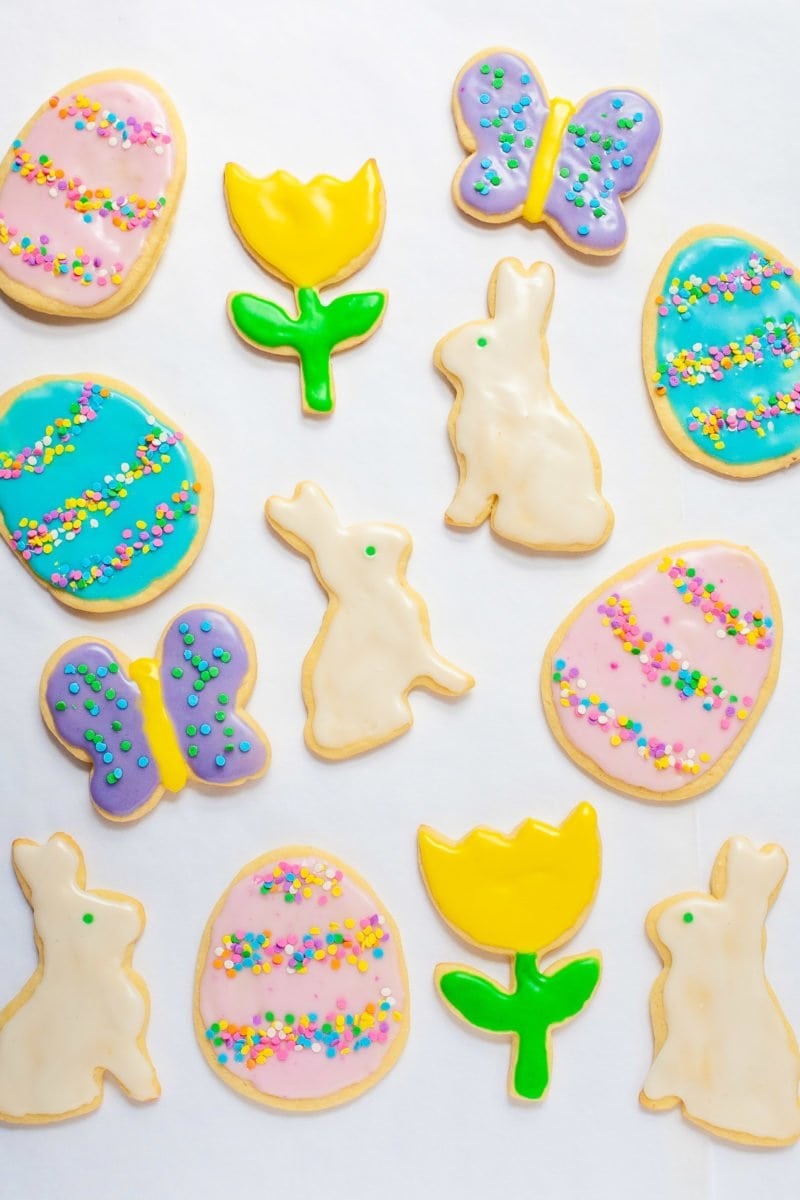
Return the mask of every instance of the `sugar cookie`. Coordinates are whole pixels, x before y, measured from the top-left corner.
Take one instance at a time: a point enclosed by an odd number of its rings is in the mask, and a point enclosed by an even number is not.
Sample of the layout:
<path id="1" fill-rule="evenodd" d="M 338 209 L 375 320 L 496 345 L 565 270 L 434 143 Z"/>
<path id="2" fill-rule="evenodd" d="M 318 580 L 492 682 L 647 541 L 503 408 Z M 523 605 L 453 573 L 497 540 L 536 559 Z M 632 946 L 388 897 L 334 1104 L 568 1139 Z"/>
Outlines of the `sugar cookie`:
<path id="1" fill-rule="evenodd" d="M 0 164 L 0 289 L 16 302 L 32 310 L 64 317 L 99 318 L 113 315 L 136 300 L 156 267 L 176 211 L 184 179 L 186 155 L 183 128 L 170 99 L 156 83 L 137 71 L 111 70 L 83 77 L 49 98 L 25 125 Z"/>
<path id="2" fill-rule="evenodd" d="M 61 602 L 74 608 L 101 613 L 139 606 L 163 593 L 189 569 L 203 545 L 214 505 L 210 466 L 199 450 L 174 423 L 133 388 L 109 377 L 94 374 L 91 378 L 80 376 L 41 376 L 18 385 L 0 397 L 0 535 L 28 571 Z"/>
<path id="3" fill-rule="evenodd" d="M 435 984 L 446 1005 L 466 1024 L 513 1040 L 508 1089 L 513 1099 L 541 1100 L 548 1090 L 552 1063 L 551 1029 L 578 1015 L 591 997 L 600 979 L 600 953 L 564 959 L 541 969 L 538 960 L 574 936 L 585 921 L 595 897 L 601 873 L 601 849 L 595 810 L 585 802 L 574 809 L 558 828 L 528 818 L 509 836 L 481 826 L 456 843 L 423 826 L 418 837 L 421 870 L 432 901 L 446 922 L 473 947 L 510 956 L 514 986 L 510 991 L 469 967 L 448 963 L 436 967 Z"/>
<path id="4" fill-rule="evenodd" d="M 305 728 L 306 743 L 317 755 L 333 759 L 345 758 L 372 749 L 406 732 L 414 721 L 407 694 L 419 686 L 447 696 L 461 696 L 475 684 L 473 678 L 440 656 L 432 646 L 428 614 L 423 599 L 406 583 L 405 568 L 412 549 L 411 535 L 401 527 L 377 522 L 342 526 L 327 496 L 314 482 L 299 483 L 291 500 L 273 496 L 265 503 L 268 522 L 292 547 L 307 557 L 329 601 L 320 631 L 304 661 L 302 677 L 303 695 L 308 715 Z"/>
<path id="5" fill-rule="evenodd" d="M 22 838 L 13 843 L 13 864 L 19 883 L 32 908 L 39 966 L 20 992 L 0 1013 L 0 1121 L 24 1124 L 43 1124 L 89 1113 L 102 1102 L 104 1073 L 109 1072 L 132 1100 L 149 1101 L 160 1096 L 160 1087 L 145 1041 L 150 1002 L 146 984 L 132 968 L 133 947 L 143 931 L 146 916 L 139 901 L 113 891 L 87 890 L 83 854 L 73 838 L 59 832 L 43 845 Z"/>
<path id="6" fill-rule="evenodd" d="M 661 133 L 661 117 L 653 101 L 632 89 L 603 90 L 584 97 L 577 106 L 562 98 L 549 98 L 541 77 L 528 59 L 510 49 L 496 48 L 482 51 L 463 66 L 454 86 L 453 109 L 460 142 L 469 153 L 454 177 L 453 194 L 456 205 L 469 216 L 493 225 L 521 218 L 531 224 L 546 223 L 563 241 L 585 255 L 616 254 L 626 242 L 627 224 L 621 201 L 642 185 L 653 161 Z"/>
<path id="7" fill-rule="evenodd" d="M 40 686 L 40 707 L 46 726 L 72 756 L 90 765 L 90 797 L 101 815 L 117 821 L 135 820 L 154 808 L 165 792 L 177 793 L 191 780 L 214 787 L 232 787 L 263 775 L 269 766 L 270 746 L 265 734 L 243 708 L 253 689 L 256 672 L 256 651 L 247 628 L 232 614 L 222 609 L 193 607 L 181 611 L 165 629 L 154 658 L 132 660 L 103 639 L 76 638 L 64 644 L 47 660 Z"/>
<path id="8" fill-rule="evenodd" d="M 285 847 L 255 859 L 239 873 L 218 902 L 206 926 L 198 957 L 195 984 L 195 1027 L 198 1041 L 210 1066 L 226 1084 L 263 1105 L 309 1112 L 347 1102 L 377 1083 L 397 1061 L 408 1037 L 409 993 L 404 956 L 397 927 L 369 885 L 341 861 L 312 847 Z"/>
<path id="9" fill-rule="evenodd" d="M 341 281 L 360 269 L 370 259 L 382 235 L 385 213 L 385 198 L 382 181 L 375 160 L 368 160 L 353 178 L 347 182 L 322 174 L 305 185 L 283 170 L 259 180 L 233 162 L 225 168 L 225 193 L 231 222 L 242 243 L 263 269 L 294 288 L 298 316 L 292 316 L 274 302 L 249 293 L 232 293 L 228 298 L 228 314 L 235 329 L 246 342 L 273 355 L 295 357 L 300 363 L 303 412 L 318 415 L 333 412 L 335 399 L 330 355 L 358 344 L 372 334 L 383 319 L 387 298 L 385 290 L 343 295 L 326 304 L 320 298 L 320 289 Z"/>
<path id="10" fill-rule="evenodd" d="M 665 964 L 650 997 L 655 1046 L 654 1059 L 639 1099 L 650 1109 L 669 1109 L 679 1104 L 688 1120 L 719 1136 L 742 1143 L 767 1146 L 785 1145 L 800 1138 L 800 1050 L 765 973 L 766 919 L 782 885 L 789 864 L 784 850 L 775 844 L 757 848 L 744 837 L 734 837 L 721 848 L 712 873 L 710 894 L 689 892 L 674 896 L 655 906 L 647 917 L 647 932 Z"/>
<path id="11" fill-rule="evenodd" d="M 724 542 L 700 541 L 669 547 L 625 567 L 585 598 L 559 627 L 546 649 L 541 676 L 541 691 L 548 724 L 565 752 L 594 778 L 629 795 L 653 801 L 679 801 L 714 787 L 730 768 L 753 731 L 771 695 L 779 670 L 782 629 L 779 601 L 764 564 L 750 549 Z"/>
<path id="12" fill-rule="evenodd" d="M 668 438 L 687 458 L 723 475 L 746 478 L 768 474 L 800 460 L 800 339 L 796 315 L 800 307 L 800 288 L 793 267 L 777 249 L 742 231 L 724 226 L 706 225 L 690 229 L 668 250 L 656 272 L 645 303 L 642 342 L 645 377 L 656 414 Z"/>
<path id="13" fill-rule="evenodd" d="M 459 485 L 444 518 L 449 524 L 473 529 L 489 518 L 493 530 L 500 536 L 533 549 L 578 552 L 595 548 L 607 540 L 613 526 L 613 512 L 601 494 L 601 465 L 594 444 L 551 386 L 546 335 L 554 288 L 553 268 L 541 261 L 526 269 L 518 259 L 506 258 L 496 265 L 489 286 L 489 319 L 474 321 L 454 329 L 437 343 L 434 362 L 457 392 L 448 426 L 459 469 Z"/>

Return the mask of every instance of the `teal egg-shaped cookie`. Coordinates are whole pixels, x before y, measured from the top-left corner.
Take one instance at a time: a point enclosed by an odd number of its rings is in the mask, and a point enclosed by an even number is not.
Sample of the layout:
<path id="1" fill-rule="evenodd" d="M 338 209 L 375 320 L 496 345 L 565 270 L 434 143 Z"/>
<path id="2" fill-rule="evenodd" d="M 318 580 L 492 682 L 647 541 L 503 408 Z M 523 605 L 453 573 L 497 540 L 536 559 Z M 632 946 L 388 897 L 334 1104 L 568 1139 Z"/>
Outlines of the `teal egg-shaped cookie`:
<path id="1" fill-rule="evenodd" d="M 643 364 L 648 388 L 657 416 L 667 436 L 685 456 L 723 475 L 755 478 L 800 461 L 800 280 L 792 263 L 770 244 L 734 228 L 706 224 L 687 231 L 663 257 L 647 295 L 643 321 Z"/>
<path id="2" fill-rule="evenodd" d="M 203 544 L 213 508 L 213 488 L 209 463 L 177 424 L 127 384 L 102 376 L 43 376 L 20 384 L 0 398 L 0 532 L 18 561 L 62 603 L 84 611 L 101 613 L 138 606 L 163 593 L 189 568 Z"/>

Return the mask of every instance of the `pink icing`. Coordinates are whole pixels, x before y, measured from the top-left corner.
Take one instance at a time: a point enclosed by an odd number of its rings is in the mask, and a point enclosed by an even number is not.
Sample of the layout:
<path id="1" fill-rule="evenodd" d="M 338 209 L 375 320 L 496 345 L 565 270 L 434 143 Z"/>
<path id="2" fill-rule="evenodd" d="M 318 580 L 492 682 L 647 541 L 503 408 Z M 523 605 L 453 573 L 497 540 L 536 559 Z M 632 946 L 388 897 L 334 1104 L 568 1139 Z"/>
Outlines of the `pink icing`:
<path id="1" fill-rule="evenodd" d="M 754 710 L 773 661 L 774 644 L 760 648 L 739 638 L 719 634 L 725 628 L 716 620 L 707 623 L 701 606 L 687 605 L 667 574 L 657 571 L 664 556 L 659 553 L 634 576 L 618 582 L 612 580 L 600 596 L 586 604 L 552 653 L 551 670 L 561 660 L 580 673 L 571 683 L 578 696 L 587 699 L 592 695 L 611 705 L 617 714 L 641 723 L 643 733 L 665 741 L 676 759 L 686 761 L 688 749 L 694 749 L 699 772 L 687 773 L 670 766 L 660 770 L 638 753 L 635 740 L 612 746 L 613 720 L 603 727 L 560 703 L 562 683 L 551 683 L 556 716 L 567 741 L 610 777 L 622 783 L 664 794 L 686 786 L 710 769 L 757 718 Z M 615 593 L 630 600 L 640 630 L 652 631 L 653 645 L 670 642 L 680 654 L 671 656 L 715 679 L 739 702 L 730 706 L 724 701 L 707 712 L 699 695 L 682 698 L 675 686 L 661 686 L 662 669 L 649 679 L 640 659 L 625 651 L 597 610 Z M 767 581 L 759 562 L 745 550 L 719 545 L 674 552 L 708 582 L 716 584 L 720 595 L 742 613 L 759 611 L 776 621 L 772 634 L 779 632 Z M 744 720 L 738 717 L 739 710 L 748 712 Z"/>
<path id="2" fill-rule="evenodd" d="M 222 1018 L 237 1026 L 250 1025 L 266 1030 L 269 1025 L 263 1014 L 271 1011 L 279 1021 L 288 1013 L 298 1019 L 301 1014 L 316 1013 L 323 1022 L 330 1014 L 359 1012 L 391 995 L 388 1035 L 361 1049 L 330 1058 L 322 1051 L 291 1049 L 251 1069 L 228 1054 L 228 1061 L 217 1069 L 230 1072 L 265 1095 L 288 1100 L 324 1098 L 370 1079 L 379 1069 L 407 1020 L 403 957 L 394 923 L 387 921 L 377 896 L 352 881 L 345 868 L 339 884 L 340 896 L 316 886 L 302 903 L 287 903 L 282 892 L 262 894 L 260 880 L 282 860 L 280 855 L 262 861 L 255 876 L 250 873 L 230 888 L 212 926 L 207 961 L 200 980 L 198 998 L 200 1017 L 206 1029 Z M 343 925 L 345 918 L 354 918 L 357 925 L 376 914 L 383 916 L 387 936 L 378 959 L 369 950 L 363 956 L 368 968 L 364 973 L 345 961 L 334 971 L 326 960 L 310 961 L 305 972 L 288 973 L 286 952 L 280 965 L 272 965 L 269 974 L 242 971 L 232 976 L 212 966 L 226 934 L 270 931 L 272 944 L 294 937 L 299 946 L 305 933 L 315 926 L 324 938 L 332 921 Z M 313 856 L 300 859 L 291 855 L 291 862 L 318 868 L 321 860 Z"/>
<path id="3" fill-rule="evenodd" d="M 82 213 L 65 206 L 64 195 L 50 196 L 50 188 L 25 179 L 20 172 L 9 171 L 0 190 L 0 214 L 7 228 L 16 232 L 4 243 L 0 239 L 0 269 L 10 278 L 50 298 L 56 298 L 76 307 L 92 307 L 122 289 L 148 238 L 155 236 L 159 220 L 124 232 L 95 211 L 90 222 L 84 221 Z M 84 85 L 88 98 L 123 120 L 132 117 L 144 128 L 146 122 L 165 133 L 156 139 L 160 151 L 142 141 L 123 149 L 121 134 L 113 146 L 110 137 L 75 128 L 76 116 L 59 118 L 59 110 L 69 106 L 75 95 L 83 93 L 83 85 L 59 97 L 58 106 L 45 108 L 21 142 L 34 159 L 47 154 L 55 167 L 64 171 L 66 178 L 78 178 L 91 189 L 110 188 L 113 199 L 137 193 L 149 200 L 165 196 L 176 161 L 176 147 L 167 128 L 167 118 L 160 98 L 143 85 L 122 80 Z M 94 282 L 85 285 L 71 273 L 56 275 L 43 264 L 34 265 L 9 250 L 11 243 L 27 235 L 38 245 L 44 234 L 47 249 L 53 254 L 66 253 L 70 268 L 77 248 L 83 249 Z M 114 285 L 110 278 L 116 271 L 122 282 Z M 97 279 L 108 279 L 98 286 Z"/>

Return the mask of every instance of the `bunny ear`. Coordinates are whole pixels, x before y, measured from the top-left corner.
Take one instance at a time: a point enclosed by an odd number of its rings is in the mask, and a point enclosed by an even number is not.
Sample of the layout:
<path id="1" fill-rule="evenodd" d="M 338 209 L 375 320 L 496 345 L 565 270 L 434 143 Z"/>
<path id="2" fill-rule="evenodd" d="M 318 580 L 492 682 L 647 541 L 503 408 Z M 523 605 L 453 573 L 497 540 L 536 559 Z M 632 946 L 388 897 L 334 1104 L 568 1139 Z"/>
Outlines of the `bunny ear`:
<path id="1" fill-rule="evenodd" d="M 498 263 L 493 274 L 490 289 L 490 309 L 495 319 L 508 324 L 521 324 L 528 328 L 532 327 L 541 328 L 547 316 L 554 290 L 554 273 L 548 263 L 538 262 L 526 269 L 518 259 L 506 258 Z"/>
<path id="2" fill-rule="evenodd" d="M 321 533 L 332 533 L 339 528 L 337 515 L 328 497 L 316 483 L 305 481 L 298 484 L 292 497 L 288 499 L 277 496 L 270 497 L 266 503 L 265 510 L 268 521 L 278 532 L 313 549 Z"/>
<path id="3" fill-rule="evenodd" d="M 17 839 L 12 845 L 12 853 L 15 870 L 32 891 L 42 882 L 78 882 L 82 887 L 83 863 L 82 854 L 74 841 L 68 835 L 57 833 L 52 836 L 47 843 L 41 845 L 28 839 Z"/>
<path id="4" fill-rule="evenodd" d="M 758 849 L 745 837 L 736 837 L 727 842 L 718 856 L 712 876 L 712 894 L 748 909 L 761 908 L 765 911 L 770 907 L 788 869 L 788 860 L 785 852 L 779 845 L 769 844 Z"/>

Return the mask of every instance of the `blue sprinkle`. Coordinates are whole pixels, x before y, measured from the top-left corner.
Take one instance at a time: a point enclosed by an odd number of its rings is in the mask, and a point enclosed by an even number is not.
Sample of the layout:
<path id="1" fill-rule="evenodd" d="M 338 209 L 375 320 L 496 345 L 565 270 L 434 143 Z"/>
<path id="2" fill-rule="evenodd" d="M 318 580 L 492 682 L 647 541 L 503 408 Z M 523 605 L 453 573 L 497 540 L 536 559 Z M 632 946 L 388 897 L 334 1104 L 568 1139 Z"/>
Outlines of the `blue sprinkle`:
<path id="1" fill-rule="evenodd" d="M 624 155 L 622 161 L 625 166 L 630 166 L 633 162 L 633 157 L 629 154 Z"/>
<path id="2" fill-rule="evenodd" d="M 520 77 L 520 82 L 524 85 L 530 84 L 531 78 L 529 73 L 525 72 Z"/>
<path id="3" fill-rule="evenodd" d="M 220 647 L 215 647 L 213 650 L 213 657 L 219 659 L 223 653 L 223 649 Z"/>
<path id="4" fill-rule="evenodd" d="M 116 767 L 113 773 L 114 778 L 118 780 L 123 777 L 123 769 L 120 767 Z"/>
<path id="5" fill-rule="evenodd" d="M 120 697 L 116 702 L 116 706 L 119 710 L 123 710 L 127 709 L 128 705 L 128 701 L 124 697 Z"/>
<path id="6" fill-rule="evenodd" d="M 224 767 L 226 763 L 226 759 L 224 755 L 218 754 L 215 758 L 215 765 L 221 768 Z"/>
<path id="7" fill-rule="evenodd" d="M 518 102 L 513 104 L 512 104 L 511 108 L 514 113 L 520 113 L 522 110 L 522 106 Z"/>
<path id="8" fill-rule="evenodd" d="M 526 107 L 530 105 L 531 101 L 530 97 L 524 94 L 520 99 L 520 103 L 522 107 Z"/>
<path id="9" fill-rule="evenodd" d="M 77 673 L 76 668 L 73 664 L 68 664 L 64 669 L 64 675 L 73 675 Z"/>
<path id="10" fill-rule="evenodd" d="M 246 753 L 250 751 L 251 747 L 251 743 L 248 741 L 243 741 L 239 743 L 239 748 L 241 752 Z"/>
<path id="11" fill-rule="evenodd" d="M 101 753 L 105 752 L 107 749 L 107 743 L 101 739 L 95 743 L 95 747 L 98 752 Z"/>
<path id="12" fill-rule="evenodd" d="M 584 224 L 577 227 L 577 231 L 580 236 L 584 237 L 589 234 L 589 226 Z"/>
<path id="13" fill-rule="evenodd" d="M 376 947 L 373 952 L 374 958 L 379 959 L 383 957 L 383 949 L 380 947 Z"/>
<path id="14" fill-rule="evenodd" d="M 488 104 L 490 101 L 490 96 L 486 93 L 482 93 L 479 98 L 481 104 Z"/>
<path id="15" fill-rule="evenodd" d="M 197 706 L 199 702 L 199 698 L 195 693 L 190 693 L 187 697 L 187 702 L 188 706 L 193 708 Z"/>
<path id="16" fill-rule="evenodd" d="M 137 763 L 138 767 L 142 768 L 146 768 L 149 764 L 149 759 L 146 755 L 142 755 L 137 759 Z"/>
<path id="17" fill-rule="evenodd" d="M 562 659 L 558 659 L 555 664 L 555 668 L 560 671 L 564 669 L 566 665 L 566 661 Z"/>
<path id="18" fill-rule="evenodd" d="M 484 169 L 491 167 L 491 158 L 483 158 L 480 165 Z"/>
<path id="19" fill-rule="evenodd" d="M 200 627 L 201 631 L 207 632 L 211 631 L 212 625 L 210 621 L 205 620 L 201 622 Z"/>
<path id="20" fill-rule="evenodd" d="M 78 694 L 80 690 L 80 684 L 77 682 L 73 682 L 69 684 L 69 689 L 68 689 L 71 694 Z"/>
<path id="21" fill-rule="evenodd" d="M 183 654 L 185 661 L 190 661 L 192 657 L 192 653 L 190 649 L 185 649 Z"/>
<path id="22" fill-rule="evenodd" d="M 617 158 L 611 161 L 612 168 L 615 170 L 618 170 L 621 164 L 619 159 Z"/>
<path id="23" fill-rule="evenodd" d="M 201 735 L 205 736 L 209 735 L 211 731 L 211 727 L 208 723 L 204 723 L 199 727 L 199 731 Z"/>
<path id="24" fill-rule="evenodd" d="M 96 675 L 100 678 L 105 678 L 108 673 L 108 668 L 104 666 L 99 666 L 96 671 Z"/>
<path id="25" fill-rule="evenodd" d="M 614 98 L 612 101 L 612 107 L 618 110 L 622 107 L 624 102 L 621 98 Z"/>
<path id="26" fill-rule="evenodd" d="M 643 114 L 640 112 L 636 112 L 634 115 L 633 120 L 638 123 L 643 122 Z"/>
<path id="27" fill-rule="evenodd" d="M 181 622 L 178 628 L 178 630 L 181 634 L 185 634 L 189 632 L 189 626 L 187 622 Z"/>
<path id="28" fill-rule="evenodd" d="M 595 197 L 590 200 L 590 207 L 595 208 L 599 206 L 599 199 Z"/>
<path id="29" fill-rule="evenodd" d="M 586 141 L 585 137 L 578 137 L 575 141 L 576 147 L 582 148 L 586 146 Z"/>
<path id="30" fill-rule="evenodd" d="M 487 128 L 491 126 L 491 121 L 487 118 L 480 118 L 480 126 L 483 128 Z"/>
<path id="31" fill-rule="evenodd" d="M 113 760 L 113 753 L 107 751 L 103 756 L 103 763 L 110 764 Z"/>
<path id="32" fill-rule="evenodd" d="M 225 1064 L 228 1060 L 228 1055 L 223 1053 L 218 1055 L 218 1062 L 221 1064 Z"/>
<path id="33" fill-rule="evenodd" d="M 614 142 L 614 149 L 619 151 L 625 149 L 627 144 L 625 140 L 620 138 Z"/>
<path id="34" fill-rule="evenodd" d="M 565 198 L 570 202 L 574 201 L 576 197 L 576 192 L 570 190 L 565 193 Z"/>
<path id="35" fill-rule="evenodd" d="M 509 109 L 506 107 L 501 107 L 498 111 L 499 117 L 506 119 L 509 115 Z"/>
<path id="36" fill-rule="evenodd" d="M 524 120 L 520 119 L 516 119 L 513 123 L 514 129 L 518 131 L 523 131 L 526 127 Z"/>

